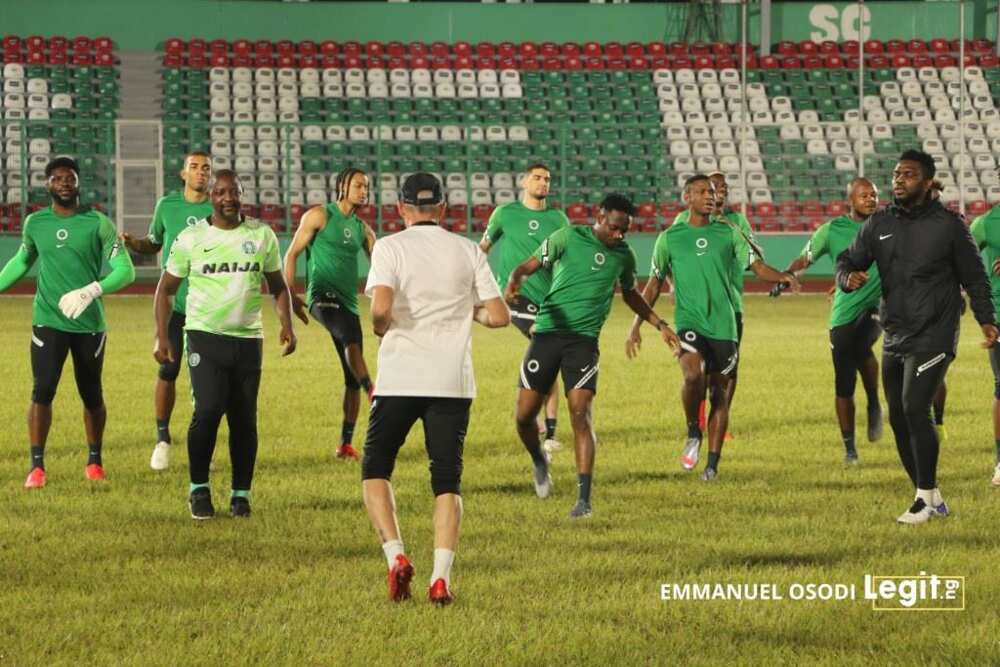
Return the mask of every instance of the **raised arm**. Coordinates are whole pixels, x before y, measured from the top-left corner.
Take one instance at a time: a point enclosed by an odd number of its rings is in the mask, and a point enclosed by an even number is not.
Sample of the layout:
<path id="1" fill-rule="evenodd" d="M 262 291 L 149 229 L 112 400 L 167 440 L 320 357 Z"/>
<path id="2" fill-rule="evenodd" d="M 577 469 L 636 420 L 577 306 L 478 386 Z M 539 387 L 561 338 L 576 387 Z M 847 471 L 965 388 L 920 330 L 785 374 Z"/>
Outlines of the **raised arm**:
<path id="1" fill-rule="evenodd" d="M 296 268 L 299 255 L 306 250 L 316 234 L 326 223 L 326 213 L 323 207 L 318 206 L 312 208 L 304 214 L 289 246 L 286 252 L 283 263 L 283 278 L 290 295 L 292 309 L 297 317 L 306 325 L 309 321 L 306 304 L 297 294 L 296 285 Z"/>

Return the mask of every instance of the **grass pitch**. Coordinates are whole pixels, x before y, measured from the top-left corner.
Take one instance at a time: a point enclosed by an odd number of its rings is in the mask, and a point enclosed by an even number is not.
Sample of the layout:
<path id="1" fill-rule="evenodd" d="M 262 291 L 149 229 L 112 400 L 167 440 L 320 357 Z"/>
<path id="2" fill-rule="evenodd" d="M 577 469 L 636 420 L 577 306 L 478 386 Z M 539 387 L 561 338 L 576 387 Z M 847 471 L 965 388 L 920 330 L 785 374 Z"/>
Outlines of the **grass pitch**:
<path id="1" fill-rule="evenodd" d="M 496 332 L 475 327 L 474 355 L 479 390 L 467 439 L 463 490 L 466 514 L 453 576 L 457 604 L 438 610 L 424 600 L 432 562 L 430 481 L 419 427 L 402 450 L 394 480 L 404 541 L 417 569 L 413 600 L 396 606 L 386 600 L 384 558 L 361 505 L 358 464 L 333 459 L 340 428 L 340 370 L 327 335 L 317 324 L 299 328 L 300 351 L 281 360 L 273 314 L 266 313 L 265 369 L 260 398 L 260 447 L 251 521 L 188 519 L 185 435 L 190 411 L 186 373 L 179 379 L 172 467 L 162 474 L 147 468 L 155 434 L 152 412 L 152 310 L 150 297 L 109 298 L 105 390 L 109 419 L 104 449 L 108 482 L 92 485 L 82 477 L 86 454 L 79 404 L 69 366 L 64 372 L 46 457 L 49 485 L 38 493 L 21 490 L 29 466 L 24 416 L 30 393 L 29 298 L 0 298 L 0 372 L 3 389 L 0 419 L 0 665 L 53 664 L 476 664 L 879 663 L 986 664 L 1000 660 L 996 629 L 1000 599 L 997 490 L 989 486 L 993 455 L 990 415 L 992 378 L 975 323 L 967 316 L 959 356 L 948 375 L 950 395 L 939 480 L 955 516 L 913 529 L 893 523 L 913 497 L 887 428 L 882 443 L 859 443 L 862 466 L 845 470 L 833 409 L 833 380 L 826 328 L 828 305 L 824 297 L 748 298 L 743 359 L 731 428 L 737 439 L 725 447 L 718 484 L 706 485 L 678 465 L 683 429 L 677 365 L 649 327 L 640 359 L 626 361 L 622 344 L 630 315 L 619 299 L 604 330 L 596 418 L 599 446 L 595 475 L 593 519 L 572 523 L 565 517 L 576 496 L 571 449 L 567 448 L 554 461 L 555 494 L 544 502 L 533 497 L 528 456 L 516 439 L 512 417 L 518 365 L 527 344 L 513 328 Z M 792 583 L 854 583 L 860 598 L 863 575 L 914 575 L 920 572 L 965 576 L 966 610 L 953 612 L 893 613 L 872 611 L 872 601 L 794 601 L 787 598 Z M 781 601 L 661 601 L 661 583 L 773 583 L 787 596 Z M 217 509 L 227 509 L 229 467 L 223 427 L 212 479 Z M 558 436 L 568 446 L 572 439 L 564 411 Z M 366 355 L 375 369 L 375 340 L 366 333 Z M 366 417 L 361 416 L 354 444 L 364 440 Z"/>

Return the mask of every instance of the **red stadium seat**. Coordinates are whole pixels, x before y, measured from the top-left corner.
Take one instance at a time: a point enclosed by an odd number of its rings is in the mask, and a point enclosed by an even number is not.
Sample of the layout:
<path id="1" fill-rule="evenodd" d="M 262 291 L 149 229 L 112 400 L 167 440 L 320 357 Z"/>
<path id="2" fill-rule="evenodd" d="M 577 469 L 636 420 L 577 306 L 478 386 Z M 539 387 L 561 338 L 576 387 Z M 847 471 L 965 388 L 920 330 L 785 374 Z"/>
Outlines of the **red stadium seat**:
<path id="1" fill-rule="evenodd" d="M 470 57 L 473 53 L 473 49 L 471 44 L 467 42 L 461 41 L 454 44 L 454 52 L 456 56 L 463 56 Z"/>
<path id="2" fill-rule="evenodd" d="M 689 55 L 702 56 L 706 56 L 711 55 L 712 51 L 711 45 L 707 43 L 698 41 L 690 45 L 689 50 Z"/>
<path id="3" fill-rule="evenodd" d="M 183 65 L 183 58 L 178 55 L 165 55 L 163 59 L 163 66 L 166 68 L 181 68 Z M 62 54 L 62 62 L 55 62 L 52 56 L 50 56 L 50 64 L 66 64 L 66 59 L 65 54 Z"/>
<path id="4" fill-rule="evenodd" d="M 319 48 L 316 42 L 311 40 L 306 40 L 298 43 L 297 47 L 297 51 L 300 55 L 307 56 L 317 56 L 319 53 Z"/>
<path id="5" fill-rule="evenodd" d="M 299 57 L 298 66 L 301 68 L 318 68 L 320 63 L 316 56 L 312 55 L 303 55 Z"/>
<path id="6" fill-rule="evenodd" d="M 432 58 L 437 57 L 450 57 L 450 49 L 447 43 L 438 41 L 432 43 L 429 48 L 429 54 Z"/>
<path id="7" fill-rule="evenodd" d="M 654 57 L 667 55 L 668 52 L 666 44 L 662 42 L 650 42 L 645 45 L 646 54 Z"/>
<path id="8" fill-rule="evenodd" d="M 502 42 L 496 46 L 497 56 L 514 58 L 519 55 L 517 46 L 512 42 L 506 41 L 508 42 Z"/>
<path id="9" fill-rule="evenodd" d="M 589 210 L 586 204 L 580 203 L 575 203 L 570 205 L 566 209 L 566 214 L 569 219 L 574 222 L 582 221 L 586 222 L 589 218 Z"/>
<path id="10" fill-rule="evenodd" d="M 357 208 L 356 213 L 359 218 L 366 222 L 372 223 L 377 217 L 377 210 L 375 206 L 371 205 L 366 205 Z"/>
<path id="11" fill-rule="evenodd" d="M 807 56 L 802 59 L 802 64 L 805 69 L 816 69 L 823 68 L 825 63 L 822 57 L 816 56 Z"/>
<path id="12" fill-rule="evenodd" d="M 905 54 L 896 54 L 891 60 L 893 68 L 897 68 L 908 67 L 912 66 L 912 61 L 911 57 Z"/>
<path id="13" fill-rule="evenodd" d="M 669 54 L 676 57 L 685 57 L 690 54 L 689 45 L 685 42 L 673 42 L 669 44 L 668 49 Z"/>
<path id="14" fill-rule="evenodd" d="M 795 43 L 788 41 L 781 41 L 776 46 L 775 50 L 779 56 L 792 56 L 798 54 L 798 48 Z"/>
<path id="15" fill-rule="evenodd" d="M 994 54 L 983 54 L 978 60 L 978 66 L 985 68 L 991 68 L 995 67 L 1000 66 L 1000 58 Z"/>
<path id="16" fill-rule="evenodd" d="M 690 69 L 694 67 L 694 62 L 691 58 L 685 57 L 674 57 L 673 60 L 673 69 Z"/>
<path id="17" fill-rule="evenodd" d="M 989 208 L 987 201 L 977 200 L 971 202 L 967 202 L 967 215 L 972 216 L 978 216 L 987 212 Z"/>
<path id="18" fill-rule="evenodd" d="M 330 40 L 326 40 L 320 43 L 320 53 L 324 56 L 332 56 L 340 54 L 340 47 L 337 42 Z"/>
<path id="19" fill-rule="evenodd" d="M 259 216 L 262 221 L 270 223 L 279 220 L 284 217 L 284 209 L 282 206 L 274 204 L 264 204 L 259 207 Z"/>
<path id="20" fill-rule="evenodd" d="M 568 58 L 573 57 L 579 58 L 583 52 L 583 50 L 580 44 L 573 42 L 566 42 L 561 45 L 560 51 L 563 56 Z"/>
<path id="21" fill-rule="evenodd" d="M 264 56 L 271 56 L 273 53 L 273 44 L 268 40 L 259 40 L 254 43 L 254 53 L 257 58 Z"/>
<path id="22" fill-rule="evenodd" d="M 94 61 L 95 65 L 103 67 L 112 67 L 116 65 L 116 61 L 114 55 L 109 52 L 100 52 L 96 54 Z"/>
<path id="23" fill-rule="evenodd" d="M 776 231 L 795 232 L 805 232 L 810 230 L 807 222 L 802 220 L 790 220 L 784 222 L 781 226 L 783 228 Z M 764 223 L 762 223 L 763 228 Z"/>
<path id="24" fill-rule="evenodd" d="M 437 70 L 440 69 L 451 69 L 451 61 L 446 57 L 437 56 L 430 59 L 429 63 L 418 65 L 418 61 L 424 62 L 426 59 L 419 58 L 411 61 L 414 68 L 428 68 Z"/>
<path id="25" fill-rule="evenodd" d="M 831 217 L 835 217 L 846 214 L 848 211 L 848 207 L 845 201 L 838 200 L 826 203 L 825 211 L 827 216 Z"/>
<path id="26" fill-rule="evenodd" d="M 659 225 L 657 218 L 642 218 L 641 221 L 641 231 L 646 233 L 657 232 Z"/>
<path id="27" fill-rule="evenodd" d="M 603 52 L 600 44 L 596 42 L 591 41 L 587 42 L 583 45 L 583 54 L 589 58 L 594 57 L 599 57 L 603 55 Z"/>
<path id="28" fill-rule="evenodd" d="M 623 58 L 625 54 L 624 46 L 618 42 L 609 42 L 604 45 L 603 51 L 605 56 L 609 58 Z"/>
<path id="29" fill-rule="evenodd" d="M 958 65 L 958 59 L 949 55 L 940 55 L 933 58 L 933 66 L 939 69 L 947 67 L 953 67 Z"/>
<path id="30" fill-rule="evenodd" d="M 489 57 L 477 57 L 473 62 L 474 68 L 479 69 L 497 69 L 497 62 L 495 58 Z"/>
<path id="31" fill-rule="evenodd" d="M 885 50 L 885 46 L 882 41 L 875 39 L 869 39 L 864 42 L 864 50 L 866 54 L 882 54 Z"/>
<path id="32" fill-rule="evenodd" d="M 588 57 L 585 61 L 585 65 L 586 69 L 591 70 L 604 70 L 604 59 L 600 57 Z"/>
<path id="33" fill-rule="evenodd" d="M 387 60 L 386 67 L 388 69 L 405 69 L 407 65 L 407 60 L 403 57 L 391 57 Z M 306 64 L 301 64 L 300 67 L 306 67 Z"/>
<path id="34" fill-rule="evenodd" d="M 856 40 L 846 40 L 841 45 L 841 53 L 847 55 L 860 55 L 860 43 Z"/>
<path id="35" fill-rule="evenodd" d="M 347 56 L 361 57 L 364 52 L 362 45 L 356 41 L 348 41 L 342 45 L 342 52 Z"/>
<path id="36" fill-rule="evenodd" d="M 359 55 L 351 55 L 345 54 L 343 57 L 343 67 L 351 69 L 359 69 L 363 67 L 364 63 L 362 59 Z"/>
<path id="37" fill-rule="evenodd" d="M 4 38 L 2 43 L 5 50 L 13 51 L 21 49 L 21 41 L 19 37 L 13 35 L 9 35 Z"/>
<path id="38" fill-rule="evenodd" d="M 715 67 L 715 63 L 713 59 L 709 56 L 705 55 L 701 55 L 696 57 L 694 61 L 694 65 L 696 69 L 710 69 Z"/>
<path id="39" fill-rule="evenodd" d="M 78 36 L 73 41 L 73 49 L 74 53 L 82 52 L 85 53 L 89 53 L 92 49 L 93 43 L 90 38 L 83 36 Z"/>
<path id="40" fill-rule="evenodd" d="M 926 43 L 920 40 L 910 40 L 907 44 L 907 52 L 911 54 L 923 54 L 927 52 L 928 48 Z"/>
<path id="41" fill-rule="evenodd" d="M 663 55 L 652 57 L 650 61 L 650 67 L 653 69 L 670 69 L 671 65 L 671 60 L 669 56 Z"/>
<path id="42" fill-rule="evenodd" d="M 320 59 L 321 68 L 342 68 L 343 64 L 341 56 L 334 54 L 323 54 Z"/>
<path id="43" fill-rule="evenodd" d="M 72 60 L 73 65 L 81 66 L 92 65 L 93 63 L 93 58 L 91 54 L 87 52 L 82 52 L 78 53 L 74 53 Z"/>
<path id="44" fill-rule="evenodd" d="M 280 68 L 292 68 L 296 66 L 296 62 L 295 60 L 294 53 L 286 53 L 282 54 L 279 54 L 277 58 L 277 66 Z"/>
<path id="45" fill-rule="evenodd" d="M 819 53 L 819 45 L 815 42 L 811 40 L 803 40 L 798 43 L 798 50 L 801 55 L 815 55 Z"/>
<path id="46" fill-rule="evenodd" d="M 481 42 L 476 44 L 475 52 L 478 57 L 487 58 L 493 58 L 496 54 L 496 47 L 494 43 L 490 42 Z M 436 51 L 434 55 L 437 55 Z"/>
<path id="47" fill-rule="evenodd" d="M 213 54 L 227 54 L 229 50 L 229 41 L 221 39 L 217 39 L 209 42 L 209 51 Z M 99 51 L 103 50 L 98 47 L 96 39 L 95 41 L 95 50 Z"/>
<path id="48" fill-rule="evenodd" d="M 431 51 L 428 45 L 422 42 L 412 42 L 407 45 L 407 51 L 411 57 L 427 57 Z"/>
<path id="49" fill-rule="evenodd" d="M 182 55 L 185 49 L 185 43 L 181 40 L 177 38 L 170 38 L 165 41 L 164 46 L 164 50 L 167 55 L 173 55 L 178 56 Z"/>
<path id="50" fill-rule="evenodd" d="M 559 57 L 561 54 L 559 46 L 553 42 L 543 42 L 539 47 L 539 54 L 544 58 Z"/>
<path id="51" fill-rule="evenodd" d="M 52 36 L 49 40 L 49 51 L 57 50 L 64 51 L 68 50 L 69 43 L 66 37 L 62 36 Z"/>
<path id="52" fill-rule="evenodd" d="M 519 47 L 519 52 L 522 58 L 529 58 L 537 56 L 539 53 L 539 46 L 533 42 L 522 42 Z"/>
<path id="53" fill-rule="evenodd" d="M 400 221 L 384 221 L 382 225 L 381 231 L 385 234 L 389 234 L 397 232 L 403 230 L 403 223 Z"/>
<path id="54" fill-rule="evenodd" d="M 452 231 L 456 233 L 465 234 L 468 230 L 468 225 L 467 221 L 463 220 L 458 220 L 453 223 L 452 227 Z"/>
<path id="55" fill-rule="evenodd" d="M 291 221 L 294 227 L 298 227 L 297 226 L 301 218 L 305 213 L 308 209 L 307 207 L 299 204 L 295 204 L 290 207 L 290 215 Z"/>
<path id="56" fill-rule="evenodd" d="M 662 205 L 661 209 L 663 217 L 667 220 L 672 222 L 676 217 L 684 208 L 683 204 L 679 202 L 670 202 Z"/>
<path id="57" fill-rule="evenodd" d="M 722 57 L 717 57 L 715 63 L 716 69 L 738 69 L 740 65 L 739 61 L 735 58 L 726 56 Z M 753 65 L 747 65 L 751 68 L 756 67 L 756 59 L 753 59 Z"/>
<path id="58" fill-rule="evenodd" d="M 767 218 L 774 218 L 777 214 L 777 210 L 774 204 L 770 203 L 763 203 L 755 205 L 754 210 L 758 217 Z"/>
<path id="59" fill-rule="evenodd" d="M 253 50 L 253 44 L 249 41 L 245 39 L 237 39 L 232 42 L 231 47 L 234 55 L 239 56 L 249 56 Z"/>
<path id="60" fill-rule="evenodd" d="M 637 70 L 648 69 L 650 66 L 650 62 L 644 57 L 639 56 L 637 57 L 632 57 L 626 61 L 630 69 Z M 706 67 L 712 67 L 711 63 Z"/>
<path id="61" fill-rule="evenodd" d="M 48 63 L 52 65 L 63 65 L 68 64 L 69 57 L 66 51 L 52 51 L 48 57 Z M 173 56 L 178 62 L 177 66 L 179 67 L 182 60 L 179 56 Z"/>
<path id="62" fill-rule="evenodd" d="M 656 216 L 657 207 L 655 202 L 644 202 L 639 205 L 637 211 L 639 217 L 644 218 L 651 218 Z"/>
<path id="63" fill-rule="evenodd" d="M 879 55 L 868 59 L 867 63 L 870 68 L 877 69 L 890 69 L 892 61 L 887 56 Z"/>
<path id="64" fill-rule="evenodd" d="M 783 219 L 786 220 L 799 217 L 802 212 L 800 206 L 797 202 L 783 202 L 777 205 L 777 215 Z"/>
<path id="65" fill-rule="evenodd" d="M 733 45 L 727 42 L 716 42 L 712 44 L 712 53 L 716 56 L 731 56 L 736 52 L 733 47 Z"/>
<path id="66" fill-rule="evenodd" d="M 783 225 L 781 222 L 772 220 L 763 220 L 758 225 L 758 231 L 764 233 L 779 233 L 783 231 Z"/>
<path id="67" fill-rule="evenodd" d="M 984 54 L 992 51 L 994 44 L 989 39 L 975 39 L 972 43 L 972 52 Z"/>
<path id="68" fill-rule="evenodd" d="M 579 58 L 574 56 L 566 58 L 564 62 L 564 69 L 569 70 L 579 70 L 583 68 L 583 61 Z"/>
<path id="69" fill-rule="evenodd" d="M 44 51 L 46 48 L 46 41 L 44 37 L 37 35 L 28 36 L 24 41 L 25 47 L 30 51 Z"/>
<path id="70" fill-rule="evenodd" d="M 478 220 L 487 221 L 492 214 L 494 207 L 490 205 L 481 204 L 473 207 L 472 212 L 474 218 Z"/>
<path id="71" fill-rule="evenodd" d="M 933 54 L 946 54 L 952 52 L 952 47 L 948 40 L 940 38 L 930 40 L 929 49 Z"/>
<path id="72" fill-rule="evenodd" d="M 228 57 L 225 53 L 216 53 L 211 55 L 210 62 L 212 67 L 230 67 L 230 61 Z"/>
<path id="73" fill-rule="evenodd" d="M 760 59 L 760 69 L 776 69 L 780 67 L 780 62 L 778 58 L 774 56 L 762 56 Z"/>
<path id="74" fill-rule="evenodd" d="M 365 46 L 365 53 L 369 58 L 376 57 L 382 57 L 385 53 L 385 45 L 379 41 L 372 40 L 367 42 Z"/>
<path id="75" fill-rule="evenodd" d="M 563 62 L 561 59 L 554 57 L 550 57 L 543 60 L 543 70 L 559 70 L 563 69 Z"/>
<path id="76" fill-rule="evenodd" d="M 473 57 L 465 56 L 459 56 L 455 58 L 453 69 L 474 69 L 474 61 Z M 501 69 L 516 69 L 516 64 L 512 61 L 509 67 L 504 67 L 501 63 Z M 442 59 L 439 60 L 447 63 L 447 59 Z M 434 69 L 440 69 L 442 68 L 436 67 Z M 445 67 L 446 70 L 449 67 Z"/>
<path id="77" fill-rule="evenodd" d="M 824 207 L 822 202 L 813 200 L 802 202 L 802 214 L 808 217 L 822 217 L 824 214 Z"/>
<path id="78" fill-rule="evenodd" d="M 26 62 L 29 64 L 45 64 L 47 60 L 46 55 L 44 51 L 29 51 L 27 55 Z"/>
<path id="79" fill-rule="evenodd" d="M 627 69 L 627 61 L 623 58 L 609 58 L 606 62 L 607 69 L 612 70 L 622 70 Z"/>
<path id="80" fill-rule="evenodd" d="M 894 54 L 901 53 L 906 51 L 906 44 L 902 40 L 896 39 L 892 39 L 886 42 L 885 49 L 889 54 Z"/>

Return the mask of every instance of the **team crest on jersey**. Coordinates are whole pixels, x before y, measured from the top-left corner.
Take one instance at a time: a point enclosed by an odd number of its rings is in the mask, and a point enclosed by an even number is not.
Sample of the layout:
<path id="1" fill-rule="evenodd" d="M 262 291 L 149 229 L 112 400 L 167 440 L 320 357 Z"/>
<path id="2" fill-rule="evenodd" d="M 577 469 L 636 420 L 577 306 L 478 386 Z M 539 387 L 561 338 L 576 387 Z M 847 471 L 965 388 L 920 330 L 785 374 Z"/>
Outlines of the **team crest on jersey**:
<path id="1" fill-rule="evenodd" d="M 200 354 L 196 352 L 193 352 L 188 355 L 188 362 L 190 367 L 197 367 L 200 363 Z"/>
<path id="2" fill-rule="evenodd" d="M 69 233 L 67 229 L 63 228 L 57 230 L 56 235 L 57 240 L 62 241 L 68 240 Z"/>
<path id="3" fill-rule="evenodd" d="M 245 254 L 251 255 L 256 253 L 257 249 L 256 244 L 252 241 L 247 240 L 243 242 L 242 248 Z"/>
<path id="4" fill-rule="evenodd" d="M 195 216 L 192 215 L 187 217 L 186 221 L 186 225 L 189 227 L 195 226 L 198 222 L 199 220 L 200 219 Z"/>
<path id="5" fill-rule="evenodd" d="M 343 234 L 346 240 L 347 239 L 351 239 L 353 234 L 352 235 L 352 230 L 349 228 L 345 227 L 343 230 Z"/>
<path id="6" fill-rule="evenodd" d="M 708 239 L 704 237 L 701 237 L 696 240 L 695 244 L 698 249 L 704 249 L 708 247 Z"/>
<path id="7" fill-rule="evenodd" d="M 606 258 L 604 254 L 600 252 L 596 252 L 593 259 L 594 263 L 600 266 L 604 265 Z"/>
<path id="8" fill-rule="evenodd" d="M 531 231 L 533 232 L 537 231 L 540 227 L 540 225 L 539 221 L 533 219 L 528 222 L 528 226 Z"/>

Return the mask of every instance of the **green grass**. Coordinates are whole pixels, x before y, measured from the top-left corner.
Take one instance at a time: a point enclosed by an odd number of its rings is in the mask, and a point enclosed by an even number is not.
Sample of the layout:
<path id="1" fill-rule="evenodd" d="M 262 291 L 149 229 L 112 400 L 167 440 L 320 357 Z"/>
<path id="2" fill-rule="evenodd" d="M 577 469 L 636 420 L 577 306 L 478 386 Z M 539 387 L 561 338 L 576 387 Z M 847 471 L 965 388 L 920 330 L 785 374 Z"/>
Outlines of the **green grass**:
<path id="1" fill-rule="evenodd" d="M 85 455 L 80 409 L 69 366 L 64 373 L 47 453 L 49 485 L 37 493 L 20 489 L 29 464 L 24 417 L 30 391 L 29 344 L 30 304 L 27 298 L 0 299 L 0 371 L 2 375 L 0 491 L 0 664 L 506 664 L 845 663 L 995 664 L 1000 653 L 995 635 L 999 602 L 996 492 L 988 483 L 993 459 L 990 419 L 992 377 L 972 319 L 966 318 L 960 354 L 949 374 L 948 441 L 944 446 L 939 478 L 955 516 L 913 529 L 893 523 L 913 497 L 887 431 L 882 443 L 860 445 L 861 467 L 845 470 L 833 410 L 833 385 L 823 297 L 749 298 L 740 385 L 718 484 L 706 486 L 677 464 L 683 429 L 677 365 L 648 328 L 640 360 L 626 361 L 622 343 L 628 318 L 620 301 L 605 329 L 596 419 L 599 441 L 592 520 L 572 524 L 566 517 L 576 490 L 571 454 L 565 449 L 554 462 L 555 495 L 543 502 L 531 492 L 529 459 L 516 439 L 512 418 L 517 366 L 526 345 L 514 328 L 495 332 L 476 327 L 474 351 L 479 391 L 466 444 L 465 521 L 452 581 L 459 600 L 450 608 L 434 609 L 423 599 L 431 564 L 431 493 L 420 428 L 402 451 L 394 480 L 404 540 L 416 566 L 415 599 L 397 606 L 386 601 L 384 558 L 361 505 L 358 465 L 331 458 L 339 434 L 340 372 L 328 337 L 318 326 L 299 327 L 300 350 L 281 360 L 272 313 L 268 312 L 265 368 L 260 400 L 260 445 L 252 520 L 238 523 L 225 516 L 201 525 L 187 517 L 184 436 L 191 405 L 182 399 L 174 416 L 174 465 L 161 475 L 147 468 L 154 434 L 151 299 L 108 298 L 110 328 L 104 379 L 110 421 L 104 446 L 109 481 L 94 486 L 83 479 Z M 967 608 L 964 612 L 875 613 L 868 602 L 662 602 L 658 586 L 668 582 L 841 583 L 861 585 L 863 574 L 910 575 L 921 571 L 966 576 Z M 212 477 L 217 502 L 227 494 L 229 472 L 224 430 Z M 560 439 L 569 441 L 568 422 L 562 414 Z M 375 345 L 367 336 L 367 355 L 374 369 Z M 363 442 L 366 420 L 361 418 L 355 443 Z M 186 373 L 178 383 L 181 397 L 189 392 Z"/>

